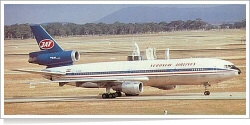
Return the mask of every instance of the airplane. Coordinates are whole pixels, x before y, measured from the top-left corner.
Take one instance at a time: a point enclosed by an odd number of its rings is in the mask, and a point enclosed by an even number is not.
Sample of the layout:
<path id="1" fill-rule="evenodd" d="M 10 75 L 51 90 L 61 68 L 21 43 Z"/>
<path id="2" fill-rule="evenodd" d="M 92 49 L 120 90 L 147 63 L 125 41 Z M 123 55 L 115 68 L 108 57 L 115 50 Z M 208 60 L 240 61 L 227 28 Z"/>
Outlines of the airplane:
<path id="1" fill-rule="evenodd" d="M 59 86 L 69 85 L 73 85 L 77 87 L 92 88 L 106 88 L 106 93 L 101 94 L 103 99 L 121 97 L 123 92 L 127 96 L 137 96 L 143 92 L 143 87 L 146 86 L 154 87 L 159 89 L 168 90 L 175 89 L 177 85 L 204 85 L 205 89 L 204 95 L 211 95 L 208 87 L 212 84 L 218 83 L 232 78 L 241 74 L 241 70 L 232 63 L 225 60 L 213 58 L 196 58 L 174 59 L 162 59 L 150 60 L 128 61 L 101 62 L 82 64 L 72 64 L 80 59 L 80 52 L 73 50 L 64 50 L 50 35 L 41 25 L 32 25 L 30 26 L 38 44 L 40 51 L 29 53 L 29 58 L 28 62 L 45 66 L 47 67 L 40 71 L 20 69 L 14 70 L 17 71 L 40 74 L 45 78 L 50 80 L 49 83 L 59 83 Z M 112 88 L 116 92 L 114 93 L 109 92 Z M 37 84 L 42 83 L 48 83 L 46 82 L 37 82 Z"/>

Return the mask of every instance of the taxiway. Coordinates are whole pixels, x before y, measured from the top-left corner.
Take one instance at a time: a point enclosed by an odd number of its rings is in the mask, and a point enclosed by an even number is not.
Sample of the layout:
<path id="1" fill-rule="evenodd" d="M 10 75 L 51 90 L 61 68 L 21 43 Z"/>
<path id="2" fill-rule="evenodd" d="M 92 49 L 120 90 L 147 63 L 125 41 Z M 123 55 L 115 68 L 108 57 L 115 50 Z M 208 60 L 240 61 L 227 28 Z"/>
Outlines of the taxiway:
<path id="1" fill-rule="evenodd" d="M 124 96 L 115 98 L 107 99 L 103 99 L 102 100 L 101 95 L 95 95 L 77 96 L 61 96 L 41 97 L 19 97 L 5 98 L 4 102 L 7 103 L 18 103 L 37 102 L 67 102 L 86 101 L 122 101 L 141 100 L 224 100 L 233 100 L 246 99 L 246 92 L 213 92 L 215 93 L 211 93 L 211 95 L 207 96 L 203 95 L 203 93 L 175 93 L 164 95 L 150 95 L 130 96 Z"/>

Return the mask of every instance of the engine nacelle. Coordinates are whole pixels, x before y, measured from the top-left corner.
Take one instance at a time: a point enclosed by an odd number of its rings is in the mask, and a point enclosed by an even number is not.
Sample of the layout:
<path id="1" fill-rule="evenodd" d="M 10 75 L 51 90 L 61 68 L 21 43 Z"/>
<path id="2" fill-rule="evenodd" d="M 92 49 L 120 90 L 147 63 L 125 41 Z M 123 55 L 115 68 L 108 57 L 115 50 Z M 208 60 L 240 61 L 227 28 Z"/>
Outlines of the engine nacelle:
<path id="1" fill-rule="evenodd" d="M 74 50 L 68 50 L 70 51 L 66 51 L 50 53 L 47 51 L 41 51 L 29 53 L 29 58 L 28 62 L 31 63 L 33 63 L 41 65 L 46 65 L 48 68 L 53 67 L 61 66 L 72 65 L 73 63 L 74 62 L 79 60 L 80 58 L 80 53 Z"/>
<path id="2" fill-rule="evenodd" d="M 139 94 L 142 92 L 143 92 L 143 83 L 139 82 L 124 82 L 120 85 L 114 86 L 111 88 L 116 91 L 120 91 L 125 93 L 128 94 L 134 95 Z"/>
<path id="3" fill-rule="evenodd" d="M 168 85 L 166 86 L 151 86 L 153 87 L 164 90 L 172 90 L 178 87 L 175 85 Z"/>

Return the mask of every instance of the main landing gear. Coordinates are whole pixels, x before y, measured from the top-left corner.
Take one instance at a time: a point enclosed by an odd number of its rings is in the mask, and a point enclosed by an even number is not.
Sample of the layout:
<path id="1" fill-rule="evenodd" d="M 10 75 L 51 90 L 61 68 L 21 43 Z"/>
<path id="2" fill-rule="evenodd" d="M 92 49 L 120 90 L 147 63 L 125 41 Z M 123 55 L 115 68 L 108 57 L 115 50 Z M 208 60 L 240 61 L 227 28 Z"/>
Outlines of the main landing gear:
<path id="1" fill-rule="evenodd" d="M 122 93 L 117 91 L 118 92 L 112 93 L 110 93 L 110 90 L 111 86 L 107 86 L 106 89 L 106 93 L 103 93 L 102 96 L 103 99 L 110 98 L 114 98 L 123 96 L 122 95 Z"/>
<path id="2" fill-rule="evenodd" d="M 114 98 L 123 96 L 122 95 L 122 93 L 120 92 L 117 92 L 113 93 L 103 93 L 102 96 L 103 99 L 110 98 Z"/>
<path id="3" fill-rule="evenodd" d="M 205 96 L 210 95 L 210 91 L 209 91 L 208 87 L 211 86 L 209 83 L 205 83 L 204 85 L 205 89 L 204 95 L 207 95 Z"/>

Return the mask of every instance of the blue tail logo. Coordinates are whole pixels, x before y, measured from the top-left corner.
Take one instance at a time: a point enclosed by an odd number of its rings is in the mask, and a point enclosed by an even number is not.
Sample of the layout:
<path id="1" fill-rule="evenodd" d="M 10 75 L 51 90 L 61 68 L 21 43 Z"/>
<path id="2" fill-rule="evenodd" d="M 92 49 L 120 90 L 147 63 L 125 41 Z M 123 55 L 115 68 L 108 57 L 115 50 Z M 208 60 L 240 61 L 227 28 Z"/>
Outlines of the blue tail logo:
<path id="1" fill-rule="evenodd" d="M 51 53 L 52 52 L 59 52 L 63 51 L 62 47 L 60 47 L 60 46 L 46 31 L 41 25 L 34 25 L 30 26 L 35 37 L 39 47 L 40 47 L 40 50 L 47 50 Z"/>

